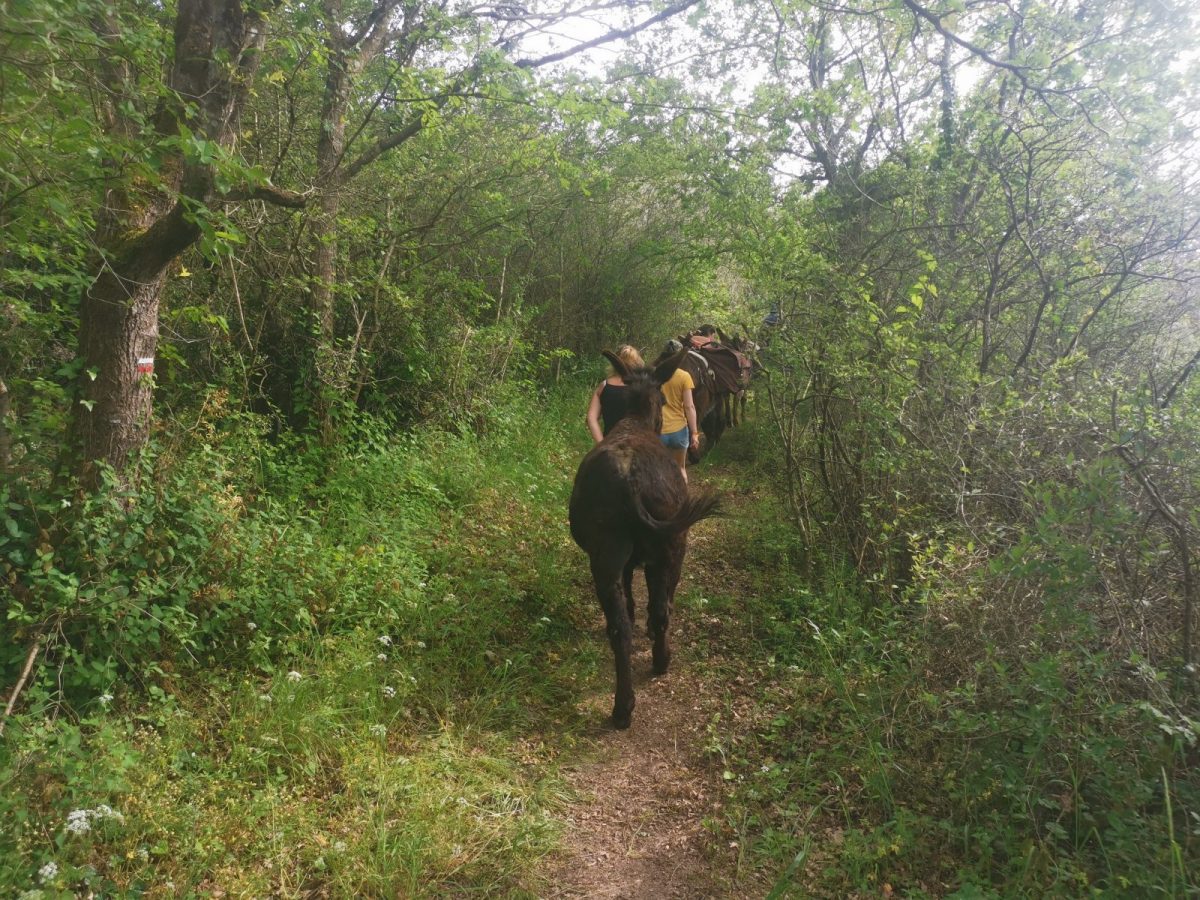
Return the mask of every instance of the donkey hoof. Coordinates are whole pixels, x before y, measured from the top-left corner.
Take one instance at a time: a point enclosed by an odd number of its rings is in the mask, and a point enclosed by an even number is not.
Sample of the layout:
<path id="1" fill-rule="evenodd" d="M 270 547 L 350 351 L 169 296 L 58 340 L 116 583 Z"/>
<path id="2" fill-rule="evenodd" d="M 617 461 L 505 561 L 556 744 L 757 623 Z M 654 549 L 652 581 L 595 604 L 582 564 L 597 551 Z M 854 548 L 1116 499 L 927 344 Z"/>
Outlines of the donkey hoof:
<path id="1" fill-rule="evenodd" d="M 620 710 L 614 709 L 611 719 L 613 726 L 616 730 L 626 730 L 631 726 L 633 709 L 631 708 L 627 710 Z"/>

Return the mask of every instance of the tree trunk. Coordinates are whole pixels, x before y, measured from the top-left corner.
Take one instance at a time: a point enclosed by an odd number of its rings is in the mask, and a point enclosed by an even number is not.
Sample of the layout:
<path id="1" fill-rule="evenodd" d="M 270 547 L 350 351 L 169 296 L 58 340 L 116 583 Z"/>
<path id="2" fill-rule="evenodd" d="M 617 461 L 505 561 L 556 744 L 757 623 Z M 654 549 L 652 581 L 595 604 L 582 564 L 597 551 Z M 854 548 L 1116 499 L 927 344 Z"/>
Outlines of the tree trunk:
<path id="1" fill-rule="evenodd" d="M 328 445 L 333 439 L 333 409 L 343 387 L 336 347 L 336 309 L 334 291 L 337 275 L 337 217 L 340 211 L 340 191 L 332 184 L 321 196 L 311 230 L 315 242 L 314 279 L 310 296 L 310 315 L 314 332 L 311 362 L 311 399 L 314 422 L 321 436 L 322 443 Z"/>
<path id="2" fill-rule="evenodd" d="M 78 455 L 75 464 L 85 488 L 97 486 L 101 463 L 120 471 L 149 438 L 152 408 L 153 362 L 157 347 L 159 306 L 171 265 L 199 237 L 200 227 L 188 212 L 215 200 L 213 162 L 202 162 L 203 154 L 186 154 L 178 145 L 163 158 L 154 181 L 131 181 L 117 173 L 109 185 L 96 230 L 96 276 L 82 298 L 78 343 L 83 368 L 69 443 Z M 166 85 L 168 89 L 153 118 L 154 141 L 189 135 L 228 148 L 236 142 L 240 110 L 259 62 L 266 34 L 261 13 L 244 11 L 240 0 L 179 0 L 174 29 L 174 54 Z M 133 74 L 115 53 L 106 68 L 113 98 L 136 96 Z M 140 134 L 140 128 L 125 108 L 114 104 L 100 110 L 109 131 L 129 139 Z M 99 24 L 103 40 L 119 40 L 114 21 Z"/>
<path id="3" fill-rule="evenodd" d="M 314 336 L 311 359 L 310 388 L 313 418 L 324 445 L 333 440 L 333 407 L 345 387 L 340 376 L 335 343 L 336 335 L 337 223 L 341 205 L 342 159 L 345 149 L 347 114 L 353 77 L 359 67 L 351 65 L 344 37 L 335 27 L 331 27 L 329 39 L 329 60 L 323 102 L 320 133 L 316 150 L 318 178 L 322 191 L 311 229 L 314 242 L 314 281 L 310 295 L 310 315 Z"/>
<path id="4" fill-rule="evenodd" d="M 10 410 L 10 395 L 4 380 L 0 377 L 0 477 L 5 476 L 10 463 L 11 455 L 11 438 L 8 431 L 7 420 Z"/>
<path id="5" fill-rule="evenodd" d="M 96 462 L 102 462 L 119 471 L 124 468 L 131 454 L 143 447 L 149 436 L 152 407 L 153 368 L 158 336 L 158 309 L 168 270 L 165 264 L 147 273 L 144 278 L 129 277 L 106 268 L 84 296 L 81 310 L 79 342 L 84 369 L 81 378 L 80 400 L 75 409 L 75 433 L 80 454 L 81 472 L 86 486 L 94 487 L 97 480 Z"/>
<path id="6" fill-rule="evenodd" d="M 953 44 L 949 37 L 944 37 L 942 53 L 939 60 L 939 77 L 941 89 L 939 129 L 940 127 L 939 143 L 935 167 L 940 168 L 952 159 L 955 148 L 955 94 L 952 65 L 953 59 Z"/>

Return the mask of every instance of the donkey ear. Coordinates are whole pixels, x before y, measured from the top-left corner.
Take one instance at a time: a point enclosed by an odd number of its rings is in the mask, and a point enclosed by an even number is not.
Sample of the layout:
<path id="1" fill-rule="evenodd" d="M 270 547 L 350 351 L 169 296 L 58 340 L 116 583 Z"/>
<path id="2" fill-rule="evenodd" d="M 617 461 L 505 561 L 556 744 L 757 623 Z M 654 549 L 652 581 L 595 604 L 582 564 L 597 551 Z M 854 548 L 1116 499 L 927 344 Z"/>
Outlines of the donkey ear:
<path id="1" fill-rule="evenodd" d="M 676 370 L 682 363 L 688 352 L 686 346 L 665 359 L 655 367 L 653 375 L 653 380 L 660 385 L 665 384 L 672 376 Z"/>
<path id="2" fill-rule="evenodd" d="M 623 361 L 614 353 L 608 350 L 601 350 L 602 354 L 608 359 L 613 366 L 615 372 L 624 380 L 628 378 L 629 370 Z"/>

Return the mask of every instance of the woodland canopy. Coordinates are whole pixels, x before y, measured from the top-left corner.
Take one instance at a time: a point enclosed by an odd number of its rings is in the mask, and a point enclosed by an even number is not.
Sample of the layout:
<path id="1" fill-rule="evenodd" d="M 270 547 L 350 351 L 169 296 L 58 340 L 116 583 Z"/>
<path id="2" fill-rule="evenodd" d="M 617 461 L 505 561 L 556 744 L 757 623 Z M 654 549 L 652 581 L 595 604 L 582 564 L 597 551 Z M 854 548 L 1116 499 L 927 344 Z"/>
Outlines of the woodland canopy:
<path id="1" fill-rule="evenodd" d="M 801 671 L 771 724 L 738 739 L 748 769 L 774 773 L 736 788 L 753 862 L 777 887 L 834 896 L 878 890 L 885 876 L 912 896 L 1194 892 L 1199 827 L 1195 619 L 1200 580 L 1200 273 L 1199 10 L 1184 0 L 885 0 L 863 3 L 620 0 L 577 4 L 408 0 L 3 0 L 0 4 L 0 618 L 0 820 L 0 886 L 28 889 L 51 861 L 57 889 L 143 890 L 158 865 L 194 887 L 397 896 L 461 889 L 536 894 L 518 862 L 549 830 L 483 839 L 463 869 L 450 865 L 463 834 L 422 833 L 375 870 L 371 847 L 335 877 L 330 857 L 293 859 L 294 885 L 247 874 L 270 847 L 229 856 L 234 831 L 190 840 L 191 813 L 144 819 L 146 860 L 114 837 L 115 819 L 92 813 L 86 848 L 59 827 L 73 809 L 114 808 L 160 762 L 165 804 L 171 779 L 320 794 L 344 733 L 368 728 L 328 696 L 302 695 L 292 742 L 238 757 L 266 731 L 259 696 L 278 697 L 295 660 L 319 658 L 356 690 L 379 637 L 427 628 L 447 636 L 443 656 L 410 673 L 440 686 L 411 696 L 388 733 L 415 742 L 492 690 L 539 698 L 471 719 L 500 761 L 478 783 L 518 768 L 508 742 L 543 711 L 568 707 L 570 688 L 545 667 L 588 600 L 561 572 L 582 562 L 560 548 L 566 482 L 581 453 L 583 402 L 603 369 L 598 351 L 629 341 L 654 356 L 667 338 L 710 320 L 759 344 L 751 428 L 725 436 L 727 460 L 762 499 L 742 563 L 754 576 L 755 648 Z M 810 784 L 813 764 L 846 774 L 844 855 L 806 876 L 804 822 L 828 807 Z M 430 763 L 404 816 L 434 824 L 439 768 Z M 238 727 L 201 751 L 217 727 L 179 724 L 212 699 Z M 481 510 L 533 536 L 471 531 Z M 496 556 L 500 574 L 462 568 L 465 547 Z M 805 719 L 804 704 L 850 710 L 845 724 Z M 843 755 L 798 749 L 821 728 Z M 509 659 L 507 688 L 474 649 Z M 444 609 L 416 603 L 435 582 L 452 597 Z"/>

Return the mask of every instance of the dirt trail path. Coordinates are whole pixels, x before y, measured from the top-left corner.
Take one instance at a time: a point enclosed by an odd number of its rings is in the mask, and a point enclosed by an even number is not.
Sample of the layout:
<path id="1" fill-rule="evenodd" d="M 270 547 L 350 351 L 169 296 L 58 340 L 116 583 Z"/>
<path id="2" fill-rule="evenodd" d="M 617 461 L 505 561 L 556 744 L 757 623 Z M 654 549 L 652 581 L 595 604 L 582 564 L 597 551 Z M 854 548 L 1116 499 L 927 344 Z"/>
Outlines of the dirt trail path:
<path id="1" fill-rule="evenodd" d="M 637 701 L 632 728 L 619 733 L 606 725 L 612 702 L 611 679 L 584 701 L 589 719 L 595 721 L 596 756 L 571 773 L 570 783 L 580 800 L 565 812 L 564 852 L 549 865 L 549 898 L 609 898 L 613 900 L 666 900 L 670 898 L 763 897 L 763 886 L 736 882 L 737 850 L 705 827 L 705 818 L 722 818 L 722 766 L 705 749 L 710 721 L 725 706 L 731 685 L 715 673 L 722 622 L 696 609 L 677 609 L 672 622 L 673 657 L 671 670 L 662 678 L 651 678 L 650 642 L 645 629 L 645 587 L 640 571 L 635 581 L 638 615 L 635 630 L 634 678 Z M 704 583 L 714 562 L 709 552 L 727 523 L 714 519 L 695 526 L 678 594 Z M 601 621 L 594 638 L 606 644 Z"/>

